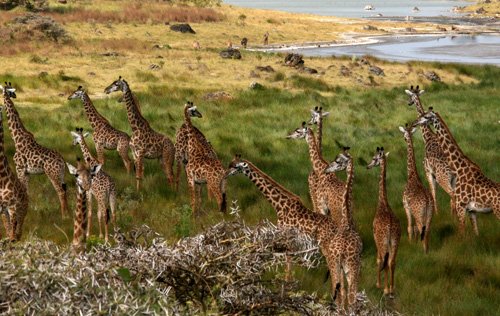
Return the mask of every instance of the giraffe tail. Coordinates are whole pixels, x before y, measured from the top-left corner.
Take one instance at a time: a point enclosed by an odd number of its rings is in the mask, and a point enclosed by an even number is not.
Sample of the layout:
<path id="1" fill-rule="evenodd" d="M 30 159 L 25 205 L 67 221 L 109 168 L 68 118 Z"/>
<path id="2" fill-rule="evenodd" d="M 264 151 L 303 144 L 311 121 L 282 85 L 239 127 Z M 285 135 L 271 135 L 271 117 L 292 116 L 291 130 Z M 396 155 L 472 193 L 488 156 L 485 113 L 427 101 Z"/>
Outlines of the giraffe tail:
<path id="1" fill-rule="evenodd" d="M 62 189 L 66 192 L 67 191 L 67 187 L 66 183 L 62 183 Z"/>
<path id="2" fill-rule="evenodd" d="M 106 224 L 109 224 L 110 218 L 110 208 L 106 208 L 106 216 L 105 220 Z"/>
<path id="3" fill-rule="evenodd" d="M 421 241 L 424 240 L 425 235 L 426 231 L 426 226 L 424 226 L 423 225 L 422 230 L 420 235 Z"/>
<path id="4" fill-rule="evenodd" d="M 335 301 L 340 291 L 340 288 L 341 284 L 339 283 L 337 283 L 334 291 L 333 301 Z"/>
<path id="5" fill-rule="evenodd" d="M 385 253 L 383 264 L 381 268 L 380 267 L 380 271 L 382 271 L 386 269 L 388 263 L 389 253 L 390 252 L 386 252 L 386 255 Z"/>
<path id="6" fill-rule="evenodd" d="M 222 212 L 226 212 L 227 207 L 226 188 L 226 183 L 227 179 L 226 178 L 222 178 L 220 184 L 220 191 L 222 194 L 222 199 L 220 207 L 220 211 Z"/>
<path id="7" fill-rule="evenodd" d="M 327 282 L 329 277 L 330 277 L 330 270 L 327 270 L 325 274 L 324 283 L 326 283 Z"/>

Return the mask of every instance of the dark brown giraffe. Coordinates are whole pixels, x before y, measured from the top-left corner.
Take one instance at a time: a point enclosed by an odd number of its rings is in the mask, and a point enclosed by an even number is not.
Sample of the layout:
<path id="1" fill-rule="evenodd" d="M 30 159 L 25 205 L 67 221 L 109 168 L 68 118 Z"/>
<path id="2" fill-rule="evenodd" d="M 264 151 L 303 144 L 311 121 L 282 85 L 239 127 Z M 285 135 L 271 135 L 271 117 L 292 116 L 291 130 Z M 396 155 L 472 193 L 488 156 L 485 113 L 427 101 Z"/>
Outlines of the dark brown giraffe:
<path id="1" fill-rule="evenodd" d="M 101 165 L 105 162 L 104 150 L 117 150 L 123 162 L 128 174 L 132 168 L 132 163 L 128 155 L 130 138 L 127 134 L 111 126 L 110 122 L 99 113 L 96 109 L 86 91 L 80 85 L 74 93 L 68 97 L 69 100 L 76 99 L 80 99 L 83 104 L 85 112 L 93 130 L 92 137 L 94 141 L 97 153 L 97 159 Z"/>
<path id="2" fill-rule="evenodd" d="M 123 96 L 126 104 L 128 121 L 132 129 L 132 134 L 130 144 L 135 161 L 136 173 L 136 184 L 137 190 L 139 190 L 141 181 L 144 175 L 144 159 L 159 159 L 163 170 L 170 184 L 174 186 L 173 166 L 175 155 L 175 149 L 174 145 L 170 139 L 164 135 L 157 132 L 151 128 L 148 122 L 142 115 L 130 88 L 127 82 L 121 76 L 103 91 L 108 94 L 117 91 L 123 92 Z"/>
<path id="3" fill-rule="evenodd" d="M 34 174 L 46 174 L 57 192 L 63 217 L 67 216 L 67 200 L 66 185 L 64 181 L 65 167 L 65 163 L 63 157 L 56 151 L 45 147 L 37 143 L 32 133 L 26 130 L 10 96 L 7 92 L 8 89 L 4 89 L 4 103 L 10 131 L 14 142 L 16 151 L 14 157 L 17 175 L 26 188 L 28 190 L 28 176 Z M 6 84 L 7 88 L 12 89 L 11 83 Z"/>
<path id="4" fill-rule="evenodd" d="M 348 294 L 348 302 L 351 307 L 355 305 L 355 300 L 359 278 L 361 253 L 360 245 L 361 240 L 349 235 L 343 230 L 338 228 L 328 216 L 311 211 L 304 206 L 299 197 L 289 191 L 248 161 L 241 159 L 241 155 L 237 155 L 230 164 L 227 172 L 228 176 L 242 173 L 252 181 L 271 204 L 277 213 L 279 227 L 294 227 L 316 239 L 324 256 L 325 256 L 332 279 L 332 289 L 334 301 L 338 301 L 339 306 L 343 306 L 346 302 L 342 301 L 343 295 L 337 295 L 344 291 L 338 278 L 339 271 L 343 271 L 347 274 Z"/>
<path id="5" fill-rule="evenodd" d="M 434 210 L 437 214 L 438 211 L 436 195 L 436 183 L 440 185 L 450 197 L 450 208 L 453 213 L 454 211 L 454 202 L 452 185 L 455 180 L 455 176 L 448 165 L 446 157 L 441 148 L 436 136 L 429 126 L 422 125 L 421 130 L 425 146 L 424 159 L 423 163 L 426 177 L 429 184 L 434 206 Z M 419 116 L 424 114 L 425 112 L 421 103 L 420 97 L 424 92 L 426 90 L 420 90 L 418 85 L 414 88 L 412 85 L 409 90 L 405 90 L 406 94 L 410 97 L 408 104 L 410 106 L 414 105 Z"/>
<path id="6" fill-rule="evenodd" d="M 467 214 L 470 216 L 476 235 L 479 235 L 477 224 L 476 213 L 484 213 L 493 212 L 498 219 L 500 219 L 500 183 L 493 181 L 484 175 L 479 166 L 467 157 L 460 148 L 441 116 L 431 109 L 414 122 L 414 125 L 426 125 L 431 124 L 434 126 L 440 146 L 447 158 L 448 164 L 456 175 L 454 188 L 455 204 L 457 213 L 459 220 L 461 233 L 465 230 L 465 218 Z"/>
<path id="7" fill-rule="evenodd" d="M 3 120 L 2 109 L 0 106 L 0 212 L 7 236 L 12 241 L 20 240 L 22 233 L 22 228 L 28 208 L 28 195 L 24 186 L 19 180 L 14 172 L 10 169 L 8 160 L 5 154 Z M 0 85 L 0 89 L 6 89 L 10 97 L 15 97 L 15 90 L 8 87 L 2 88 Z"/>
<path id="8" fill-rule="evenodd" d="M 378 204 L 377 209 L 373 223 L 373 228 L 374 238 L 377 250 L 377 288 L 381 288 L 381 272 L 385 269 L 385 279 L 384 294 L 392 295 L 394 292 L 394 276 L 396 264 L 396 258 L 401 235 L 401 228 L 399 220 L 392 210 L 388 202 L 386 186 L 386 160 L 389 153 L 385 153 L 383 147 L 377 147 L 376 153 L 367 168 L 370 169 L 376 166 L 380 166 L 379 192 Z M 389 283 L 389 271 L 390 273 L 390 286 Z"/>

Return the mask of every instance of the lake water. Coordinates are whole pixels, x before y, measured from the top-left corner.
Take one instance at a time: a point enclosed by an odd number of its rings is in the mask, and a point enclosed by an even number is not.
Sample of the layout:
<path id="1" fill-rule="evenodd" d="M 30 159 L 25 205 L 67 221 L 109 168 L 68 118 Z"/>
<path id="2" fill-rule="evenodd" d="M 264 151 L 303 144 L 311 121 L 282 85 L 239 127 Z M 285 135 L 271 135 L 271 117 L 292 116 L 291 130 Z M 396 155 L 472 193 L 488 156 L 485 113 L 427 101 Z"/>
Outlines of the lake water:
<path id="1" fill-rule="evenodd" d="M 407 61 L 411 60 L 432 61 L 500 65 L 500 36 L 496 35 L 484 35 L 430 36 L 426 35 L 422 36 L 398 36 L 376 37 L 369 38 L 373 41 L 369 44 L 349 45 L 335 45 L 328 47 L 323 47 L 319 48 L 315 47 L 300 49 L 279 49 L 282 51 L 289 51 L 298 53 L 308 56 L 356 56 L 371 55 L 380 58 L 395 61 Z"/>
<path id="2" fill-rule="evenodd" d="M 455 6 L 463 6 L 471 4 L 465 1 L 437 0 L 285 0 L 224 0 L 224 3 L 244 7 L 285 11 L 299 13 L 307 13 L 328 16 L 351 17 L 368 17 L 380 14 L 384 16 L 440 16 L 438 15 L 452 16 L 457 15 L 450 10 Z M 366 5 L 372 5 L 375 10 L 368 11 L 364 10 Z M 418 12 L 412 11 L 415 6 L 419 8 Z"/>

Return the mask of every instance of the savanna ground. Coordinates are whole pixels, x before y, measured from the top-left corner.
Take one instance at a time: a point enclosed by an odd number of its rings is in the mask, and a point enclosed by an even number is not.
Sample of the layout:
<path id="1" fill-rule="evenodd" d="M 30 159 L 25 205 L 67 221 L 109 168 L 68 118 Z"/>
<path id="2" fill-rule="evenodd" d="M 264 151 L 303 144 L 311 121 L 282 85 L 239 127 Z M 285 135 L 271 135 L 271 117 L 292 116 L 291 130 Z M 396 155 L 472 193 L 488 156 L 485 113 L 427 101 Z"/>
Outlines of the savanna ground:
<path id="1" fill-rule="evenodd" d="M 81 150 L 72 146 L 70 131 L 77 127 L 90 128 L 80 101 L 67 102 L 66 97 L 81 84 L 87 89 L 97 108 L 116 127 L 130 133 L 124 105 L 117 102 L 118 95 L 105 96 L 102 90 L 120 75 L 126 79 L 139 100 L 143 114 L 154 128 L 174 139 L 175 131 L 182 123 L 182 109 L 186 100 L 193 101 L 205 117 L 194 122 L 212 143 L 224 165 L 238 152 L 299 196 L 309 206 L 307 178 L 310 168 L 306 142 L 286 140 L 283 136 L 309 118 L 309 110 L 318 104 L 331 113 L 324 123 L 324 157 L 331 161 L 339 151 L 339 145 L 349 145 L 356 162 L 354 192 L 356 222 L 364 243 L 361 289 L 365 289 L 372 301 L 405 314 L 440 314 L 444 315 L 499 314 L 500 267 L 498 221 L 492 214 L 479 216 L 480 237 L 473 236 L 468 223 L 466 236 L 458 235 L 457 222 L 449 213 L 449 199 L 443 190 L 438 190 L 439 213 L 432 220 L 429 254 L 424 255 L 420 244 L 409 243 L 405 232 L 401 242 L 396 273 L 396 298 L 386 301 L 375 285 L 375 250 L 372 234 L 372 222 L 378 198 L 378 170 L 365 170 L 366 163 L 379 145 L 390 151 L 387 176 L 389 201 L 406 231 L 406 221 L 401 198 L 406 178 L 406 146 L 398 126 L 416 119 L 416 110 L 408 107 L 404 88 L 418 84 L 427 91 L 422 97 L 423 106 L 432 106 L 442 114 L 463 150 L 493 181 L 500 178 L 498 159 L 500 106 L 500 69 L 492 66 L 472 66 L 414 62 L 402 64 L 368 59 L 385 70 L 385 78 L 370 74 L 367 67 L 350 58 L 305 58 L 306 66 L 318 69 L 319 75 L 309 75 L 283 65 L 284 55 L 242 51 L 242 60 L 222 60 L 217 54 L 230 41 L 237 45 L 242 37 L 247 37 L 251 46 L 261 44 L 263 34 L 268 30 L 272 44 L 338 40 L 346 32 L 366 33 L 363 20 L 350 20 L 228 7 L 202 8 L 175 7 L 157 2 L 117 1 L 83 1 L 60 5 L 52 2 L 44 15 L 50 16 L 66 30 L 70 38 L 56 42 L 35 31 L 29 36 L 17 30 L 10 21 L 26 12 L 19 8 L 0 15 L 2 43 L 0 81 L 12 81 L 19 97 L 14 101 L 25 124 L 41 144 L 58 150 L 68 162 L 74 163 Z M 191 216 L 185 177 L 177 194 L 169 187 L 157 161 L 147 161 L 142 192 L 135 192 L 135 176 L 126 174 L 117 153 L 107 151 L 105 170 L 114 177 L 118 188 L 118 225 L 125 230 L 144 223 L 172 242 L 231 217 L 217 212 L 215 203 L 204 200 L 204 213 L 195 220 Z M 64 245 L 72 232 L 72 219 L 61 219 L 57 197 L 47 178 L 33 175 L 30 181 L 30 207 L 24 227 L 24 238 L 35 235 Z M 275 219 L 274 211 L 253 185 L 242 176 L 228 179 L 228 200 L 238 200 L 246 223 L 255 224 L 265 218 Z M 324 283 L 325 267 L 314 270 L 294 270 L 294 276 L 306 291 L 329 295 L 329 282 Z M 437 28 L 431 24 L 397 24 L 389 22 L 369 23 L 392 32 L 410 26 L 422 32 Z M 197 34 L 184 34 L 170 31 L 166 22 L 188 21 Z M 208 101 L 203 98 L 206 93 L 224 90 L 232 99 Z M 421 73 L 434 70 L 442 79 L 443 83 L 431 83 Z M 68 175 L 70 208 L 74 210 L 75 198 L 74 180 Z M 422 161 L 422 141 L 419 131 L 414 137 L 418 162 Z M 8 158 L 15 153 L 9 131 L 5 139 Z M 276 72 L 268 74 L 255 71 L 255 66 L 271 65 Z M 342 65 L 351 69 L 353 75 L 345 77 L 339 73 Z M 254 90 L 247 88 L 253 80 L 265 87 Z M 201 50 L 193 50 L 192 41 L 200 41 Z M 423 170 L 420 162 L 417 167 L 423 180 Z M 102 242 L 93 236 L 88 243 Z M 151 70 L 150 64 L 157 64 L 159 69 Z M 252 70 L 260 77 L 249 77 Z"/>

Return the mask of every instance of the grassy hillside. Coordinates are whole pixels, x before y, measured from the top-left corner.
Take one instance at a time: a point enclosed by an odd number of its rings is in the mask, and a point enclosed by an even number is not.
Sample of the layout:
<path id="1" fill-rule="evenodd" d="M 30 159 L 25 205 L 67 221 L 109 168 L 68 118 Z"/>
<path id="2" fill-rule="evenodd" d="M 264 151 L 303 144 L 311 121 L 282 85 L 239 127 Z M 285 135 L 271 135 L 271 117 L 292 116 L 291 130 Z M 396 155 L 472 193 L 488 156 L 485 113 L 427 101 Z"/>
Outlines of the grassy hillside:
<path id="1" fill-rule="evenodd" d="M 354 191 L 355 219 L 364 243 L 361 288 L 366 290 L 371 300 L 406 314 L 499 314 L 498 295 L 500 289 L 499 222 L 492 214 L 478 216 L 480 237 L 473 236 L 468 222 L 466 236 L 458 235 L 456 220 L 449 213 L 449 199 L 442 189 L 438 193 L 440 213 L 434 217 L 431 229 L 430 252 L 424 256 L 421 244 L 409 243 L 405 232 L 402 239 L 396 271 L 396 299 L 387 302 L 376 287 L 375 248 L 372 235 L 372 222 L 378 195 L 378 170 L 365 170 L 366 162 L 370 160 L 377 146 L 384 146 L 389 155 L 387 180 L 390 203 L 406 231 L 406 220 L 402 204 L 402 193 L 406 179 L 406 147 L 398 126 L 416 119 L 416 109 L 408 107 L 404 89 L 411 84 L 420 84 L 428 92 L 421 97 L 425 107 L 432 106 L 443 116 L 464 152 L 494 181 L 500 178 L 498 159 L 500 106 L 499 67 L 489 67 L 419 63 L 401 64 L 370 60 L 386 70 L 386 77 L 371 77 L 366 66 L 354 66 L 352 60 L 334 58 L 314 59 L 306 58 L 306 65 L 320 70 L 320 75 L 308 75 L 281 65 L 285 56 L 243 51 L 243 60 L 222 60 L 217 55 L 229 38 L 234 42 L 245 33 L 256 42 L 267 29 L 282 35 L 279 42 L 292 42 L 302 40 L 330 40 L 341 31 L 361 29 L 361 22 L 332 21 L 328 26 L 309 15 L 273 14 L 268 12 L 224 7 L 211 12 L 216 22 L 190 23 L 198 34 L 190 35 L 170 32 L 159 17 L 141 21 L 107 23 L 75 14 L 84 8 L 71 7 L 50 13 L 62 22 L 66 14 L 80 16 L 66 21 L 64 26 L 74 39 L 69 43 L 55 43 L 45 40 L 27 42 L 3 40 L 9 55 L 0 59 L 0 82 L 11 81 L 17 89 L 18 98 L 14 101 L 26 126 L 42 144 L 58 150 L 68 162 L 75 162 L 80 147 L 72 147 L 70 131 L 80 126 L 88 130 L 89 126 L 80 101 L 66 101 L 67 96 L 81 83 L 86 87 L 98 110 L 118 128 L 130 133 L 124 105 L 117 102 L 118 95 L 104 96 L 103 89 L 121 74 L 128 80 L 140 103 L 143 114 L 154 128 L 173 138 L 182 121 L 182 108 L 187 99 L 197 104 L 204 117 L 193 122 L 212 143 L 223 163 L 227 165 L 235 153 L 239 153 L 286 187 L 301 196 L 306 205 L 311 206 L 308 195 L 307 176 L 311 169 L 305 141 L 286 140 L 285 135 L 309 118 L 309 110 L 318 104 L 332 113 L 324 121 L 324 156 L 331 161 L 339 151 L 338 144 L 349 145 L 356 162 Z M 143 191 L 135 192 L 135 176 L 126 174 L 117 152 L 107 152 L 105 170 L 114 177 L 118 188 L 118 223 L 124 230 L 145 223 L 172 242 L 181 237 L 191 235 L 230 216 L 218 212 L 214 201 L 207 202 L 204 189 L 203 215 L 196 219 L 191 218 L 188 195 L 184 177 L 178 194 L 169 187 L 157 161 L 146 161 Z M 24 236 L 32 234 L 64 244 L 72 233 L 72 219 L 61 219 L 56 193 L 45 176 L 32 176 L 30 182 L 30 208 L 24 228 Z M 265 218 L 275 219 L 274 211 L 248 179 L 240 176 L 228 180 L 228 199 L 238 200 L 245 222 L 253 224 Z M 295 276 L 306 291 L 329 295 L 329 283 L 323 283 L 325 268 L 311 271 L 295 270 Z M 248 74 L 258 65 L 271 65 L 277 72 L 252 79 Z M 205 93 L 224 90 L 232 95 L 232 100 L 205 101 Z M 435 70 L 445 83 L 429 83 L 420 73 Z M 75 196 L 74 180 L 68 175 L 70 208 L 74 210 Z M 422 161 L 422 142 L 420 132 L 414 136 L 418 162 Z M 10 132 L 6 131 L 6 149 L 11 159 L 14 151 Z M 355 75 L 345 78 L 338 73 L 341 65 L 351 67 Z M 264 89 L 252 90 L 247 87 L 252 80 L 264 84 Z M 161 62 L 162 69 L 156 71 L 148 69 L 149 64 Z M 200 40 L 202 50 L 194 51 L 191 45 L 194 40 Z M 118 10 L 114 1 L 105 1 L 108 10 Z M 168 44 L 168 48 L 152 49 L 153 44 Z M 156 4 L 143 5 L 140 10 L 152 10 Z M 103 52 L 116 52 L 118 56 L 102 56 Z M 308 29 L 323 25 L 313 35 Z M 246 17 L 243 26 L 239 16 L 244 13 Z M 423 180 L 422 163 L 417 165 Z M 8 12 L 11 17 L 24 12 Z M 94 236 L 89 242 L 102 242 Z"/>

